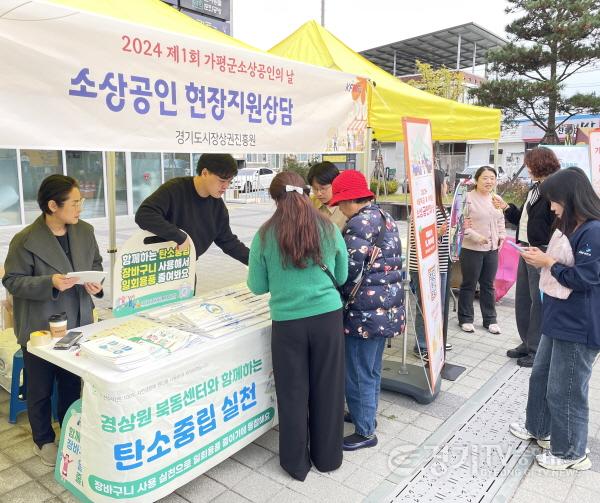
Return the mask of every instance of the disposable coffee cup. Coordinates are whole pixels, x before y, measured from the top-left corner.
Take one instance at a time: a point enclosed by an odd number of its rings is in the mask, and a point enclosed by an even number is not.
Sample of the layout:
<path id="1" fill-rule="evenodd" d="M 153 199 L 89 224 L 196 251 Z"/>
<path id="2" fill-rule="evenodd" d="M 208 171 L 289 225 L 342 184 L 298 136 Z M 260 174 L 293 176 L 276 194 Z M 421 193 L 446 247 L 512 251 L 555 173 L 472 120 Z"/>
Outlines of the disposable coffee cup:
<path id="1" fill-rule="evenodd" d="M 49 317 L 49 325 L 52 338 L 61 338 L 65 336 L 67 332 L 67 316 L 65 311 L 61 313 L 55 314 Z"/>

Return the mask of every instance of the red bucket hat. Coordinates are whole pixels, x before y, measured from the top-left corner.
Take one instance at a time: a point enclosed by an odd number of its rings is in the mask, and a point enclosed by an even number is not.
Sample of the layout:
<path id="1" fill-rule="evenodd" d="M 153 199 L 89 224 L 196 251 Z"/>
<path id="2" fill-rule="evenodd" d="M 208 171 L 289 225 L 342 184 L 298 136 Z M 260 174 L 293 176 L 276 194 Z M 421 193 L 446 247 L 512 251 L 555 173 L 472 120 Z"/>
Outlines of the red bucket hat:
<path id="1" fill-rule="evenodd" d="M 332 187 L 333 196 L 329 202 L 329 206 L 336 206 L 340 201 L 352 200 L 375 196 L 368 186 L 367 181 L 363 174 L 354 170 L 344 171 L 333 180 Z"/>

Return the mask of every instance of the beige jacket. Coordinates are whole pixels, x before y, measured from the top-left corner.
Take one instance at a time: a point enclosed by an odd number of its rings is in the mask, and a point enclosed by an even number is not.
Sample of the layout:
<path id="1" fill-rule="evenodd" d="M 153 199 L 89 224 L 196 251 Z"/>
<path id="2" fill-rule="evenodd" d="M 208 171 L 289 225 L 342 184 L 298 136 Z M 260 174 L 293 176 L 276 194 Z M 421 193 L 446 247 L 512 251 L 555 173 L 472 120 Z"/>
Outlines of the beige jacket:
<path id="1" fill-rule="evenodd" d="M 471 229 L 466 229 L 462 246 L 467 249 L 477 251 L 489 251 L 498 249 L 500 244 L 506 237 L 505 221 L 503 212 L 497 209 L 493 206 L 491 194 L 487 195 L 481 195 L 476 189 L 469 192 L 467 196 L 467 213 L 472 225 Z M 479 241 L 480 236 L 487 239 L 487 243 L 482 245 Z"/>
<path id="2" fill-rule="evenodd" d="M 326 205 L 322 203 L 317 199 L 311 196 L 311 200 L 316 209 L 321 213 L 330 219 L 332 223 L 338 227 L 340 231 L 346 226 L 347 219 L 341 211 L 338 206 L 331 207 Z"/>

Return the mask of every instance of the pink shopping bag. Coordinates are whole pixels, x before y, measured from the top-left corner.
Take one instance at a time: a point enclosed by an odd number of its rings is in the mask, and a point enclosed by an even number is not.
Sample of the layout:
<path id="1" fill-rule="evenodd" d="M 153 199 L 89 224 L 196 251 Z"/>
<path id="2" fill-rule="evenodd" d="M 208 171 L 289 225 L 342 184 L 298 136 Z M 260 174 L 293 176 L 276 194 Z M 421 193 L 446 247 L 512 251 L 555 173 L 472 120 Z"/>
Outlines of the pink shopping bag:
<path id="1" fill-rule="evenodd" d="M 495 294 L 496 302 L 504 297 L 516 281 L 519 258 L 520 255 L 518 250 L 507 244 L 507 241 L 515 242 L 514 238 L 507 237 L 499 251 L 498 264 L 498 269 L 494 284 L 495 288 Z"/>

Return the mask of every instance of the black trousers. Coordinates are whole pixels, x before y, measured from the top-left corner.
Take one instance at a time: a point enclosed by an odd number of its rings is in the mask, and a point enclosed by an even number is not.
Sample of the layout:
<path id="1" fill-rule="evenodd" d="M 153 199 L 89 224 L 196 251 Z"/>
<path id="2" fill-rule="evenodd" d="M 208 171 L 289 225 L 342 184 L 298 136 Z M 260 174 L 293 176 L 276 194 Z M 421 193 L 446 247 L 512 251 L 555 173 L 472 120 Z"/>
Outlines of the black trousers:
<path id="1" fill-rule="evenodd" d="M 294 478 L 303 481 L 311 467 L 311 459 L 318 471 L 327 472 L 340 468 L 342 461 L 345 367 L 342 311 L 338 310 L 320 315 L 290 321 L 272 322 L 272 355 L 278 405 L 279 423 L 280 465 Z"/>
<path id="2" fill-rule="evenodd" d="M 81 390 L 81 381 L 79 377 L 51 363 L 28 352 L 25 347 L 22 347 L 27 382 L 26 395 L 29 421 L 31 426 L 33 439 L 36 445 L 41 448 L 45 444 L 54 442 L 55 434 L 52 427 L 51 408 L 51 400 L 55 378 L 57 383 L 58 402 L 57 407 L 58 418 L 61 425 L 68 409 L 74 401 L 80 398 Z"/>
<path id="3" fill-rule="evenodd" d="M 460 324 L 474 322 L 474 312 L 473 303 L 476 286 L 479 281 L 480 287 L 480 305 L 483 321 L 483 325 L 486 329 L 491 324 L 497 323 L 496 314 L 494 281 L 498 267 L 498 250 L 488 251 L 476 251 L 463 248 L 460 254 L 460 265 L 463 279 L 460 288 L 458 303 L 458 319 Z"/>
<path id="4" fill-rule="evenodd" d="M 515 296 L 515 313 L 518 331 L 522 341 L 522 348 L 529 353 L 536 353 L 541 337 L 542 303 L 539 286 L 540 276 L 540 270 L 533 266 L 526 263 L 522 257 L 520 257 L 518 267 Z"/>

